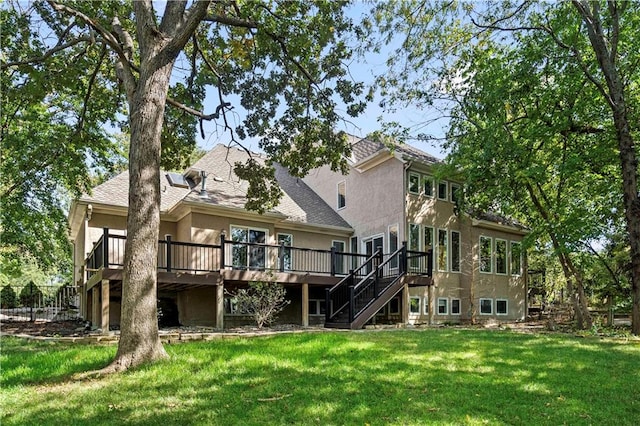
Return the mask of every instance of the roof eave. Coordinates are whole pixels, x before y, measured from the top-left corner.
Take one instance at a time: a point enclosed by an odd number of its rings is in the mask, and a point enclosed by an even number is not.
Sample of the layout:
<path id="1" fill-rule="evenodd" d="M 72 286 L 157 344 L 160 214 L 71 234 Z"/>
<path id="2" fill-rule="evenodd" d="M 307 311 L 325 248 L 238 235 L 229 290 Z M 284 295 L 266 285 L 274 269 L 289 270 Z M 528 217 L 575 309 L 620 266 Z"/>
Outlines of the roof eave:
<path id="1" fill-rule="evenodd" d="M 508 232 L 517 234 L 522 236 L 527 235 L 529 231 L 520 227 L 515 226 L 502 223 L 494 222 L 482 219 L 478 219 L 472 218 L 472 226 L 488 229 Z"/>

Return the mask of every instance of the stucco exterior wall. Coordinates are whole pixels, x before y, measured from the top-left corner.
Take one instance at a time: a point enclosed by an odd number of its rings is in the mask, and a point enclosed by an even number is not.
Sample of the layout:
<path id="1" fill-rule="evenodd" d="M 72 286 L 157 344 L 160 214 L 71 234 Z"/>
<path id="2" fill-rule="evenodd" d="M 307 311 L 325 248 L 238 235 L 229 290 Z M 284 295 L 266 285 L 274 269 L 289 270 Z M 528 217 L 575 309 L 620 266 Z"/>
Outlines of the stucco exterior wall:
<path id="1" fill-rule="evenodd" d="M 404 189 L 403 172 L 404 164 L 391 155 L 387 160 L 368 170 L 361 172 L 350 166 L 347 177 L 332 171 L 326 166 L 311 171 L 304 181 L 346 220 L 355 230 L 354 236 L 358 238 L 359 244 L 358 251 L 363 252 L 362 241 L 366 238 L 382 234 L 384 238 L 384 251 L 388 250 L 388 226 L 397 224 L 399 228 L 399 244 L 405 238 L 403 232 L 404 210 Z M 337 184 L 344 181 L 346 185 L 346 204 L 344 208 L 338 209 L 337 202 Z"/>

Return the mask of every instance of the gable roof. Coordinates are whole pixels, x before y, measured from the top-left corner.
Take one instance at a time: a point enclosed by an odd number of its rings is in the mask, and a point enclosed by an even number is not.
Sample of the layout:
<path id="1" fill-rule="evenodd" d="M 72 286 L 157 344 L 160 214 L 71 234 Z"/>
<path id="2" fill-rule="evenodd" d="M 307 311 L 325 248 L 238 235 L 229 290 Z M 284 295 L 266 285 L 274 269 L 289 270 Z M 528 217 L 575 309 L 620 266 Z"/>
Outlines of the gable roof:
<path id="1" fill-rule="evenodd" d="M 349 136 L 352 152 L 352 158 L 356 164 L 382 152 L 386 152 L 393 153 L 401 159 L 406 160 L 417 161 L 424 164 L 429 165 L 441 163 L 441 160 L 408 144 L 394 143 L 391 148 L 380 142 L 353 136 Z"/>
<path id="2" fill-rule="evenodd" d="M 234 162 L 243 162 L 250 157 L 247 152 L 234 148 L 228 148 L 223 145 L 217 145 L 188 170 L 203 170 L 207 175 L 207 193 L 205 197 L 200 196 L 200 186 L 192 179 L 186 179 L 190 187 L 173 186 L 167 172 L 161 171 L 160 178 L 161 200 L 161 213 L 168 213 L 183 200 L 203 204 L 218 205 L 233 208 L 244 209 L 248 182 L 239 179 L 233 172 Z M 351 229 L 349 224 L 343 219 L 300 179 L 293 178 L 281 165 L 276 165 L 276 177 L 283 190 L 284 194 L 279 204 L 272 212 L 283 216 L 285 221 Z M 99 204 L 109 207 L 128 208 L 129 173 L 126 171 L 93 188 L 91 194 L 85 194 L 78 200 L 86 204 Z M 266 159 L 258 154 L 252 154 L 253 158 L 263 163 Z"/>
<path id="3" fill-rule="evenodd" d="M 184 199 L 193 202 L 239 208 L 243 209 L 247 199 L 248 182 L 239 178 L 232 169 L 237 162 L 244 163 L 250 156 L 263 165 L 267 159 L 262 155 L 257 153 L 249 153 L 243 149 L 232 148 L 219 144 L 206 154 L 192 166 L 192 169 L 205 171 L 206 175 L 206 196 L 200 196 L 200 187 L 196 188 L 187 195 Z M 283 192 L 279 204 L 271 211 L 285 216 L 287 221 L 314 225 L 351 228 L 349 224 L 300 179 L 295 178 L 288 173 L 287 169 L 278 164 L 274 164 L 276 178 Z"/>

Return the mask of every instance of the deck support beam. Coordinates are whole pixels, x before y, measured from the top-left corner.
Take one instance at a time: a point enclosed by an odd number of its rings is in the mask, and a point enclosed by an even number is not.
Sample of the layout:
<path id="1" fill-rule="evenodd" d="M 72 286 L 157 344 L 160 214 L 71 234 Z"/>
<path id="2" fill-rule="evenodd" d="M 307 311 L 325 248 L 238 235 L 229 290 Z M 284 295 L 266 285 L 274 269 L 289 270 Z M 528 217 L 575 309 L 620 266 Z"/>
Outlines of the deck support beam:
<path id="1" fill-rule="evenodd" d="M 101 293 L 102 297 L 101 302 L 101 328 L 103 334 L 109 334 L 110 309 L 110 290 L 109 286 L 110 284 L 109 280 L 102 280 L 101 285 Z"/>
<path id="2" fill-rule="evenodd" d="M 224 281 L 221 276 L 217 281 L 216 292 L 216 301 L 215 299 L 216 307 L 216 329 L 222 330 L 224 327 Z"/>
<path id="3" fill-rule="evenodd" d="M 308 283 L 302 283 L 302 304 L 301 308 L 302 314 L 302 327 L 309 327 L 309 287 Z"/>
<path id="4" fill-rule="evenodd" d="M 409 309 L 410 301 L 409 288 L 408 284 L 405 284 L 403 289 L 402 292 L 402 313 L 401 311 L 402 317 L 402 323 L 406 326 L 409 322 Z"/>
<path id="5" fill-rule="evenodd" d="M 101 318 L 100 311 L 101 306 L 100 301 L 100 289 L 97 285 L 91 288 L 91 315 L 92 329 L 96 329 L 101 326 L 100 322 Z"/>

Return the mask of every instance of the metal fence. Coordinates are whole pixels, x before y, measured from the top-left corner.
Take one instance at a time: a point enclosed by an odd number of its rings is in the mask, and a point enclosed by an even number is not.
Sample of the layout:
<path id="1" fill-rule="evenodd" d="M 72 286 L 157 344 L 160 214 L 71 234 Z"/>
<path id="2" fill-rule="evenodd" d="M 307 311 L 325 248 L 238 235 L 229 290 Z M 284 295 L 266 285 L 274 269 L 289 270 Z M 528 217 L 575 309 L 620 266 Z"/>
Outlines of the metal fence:
<path id="1" fill-rule="evenodd" d="M 37 285 L 31 283 L 24 286 L 6 285 L 0 289 L 0 320 L 7 321 L 33 321 L 37 320 L 54 321 L 76 320 L 80 318 L 79 307 L 79 292 L 77 287 L 71 286 Z"/>

